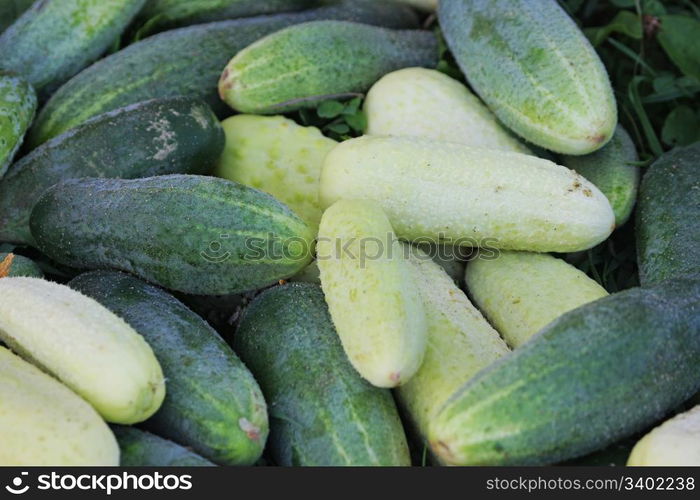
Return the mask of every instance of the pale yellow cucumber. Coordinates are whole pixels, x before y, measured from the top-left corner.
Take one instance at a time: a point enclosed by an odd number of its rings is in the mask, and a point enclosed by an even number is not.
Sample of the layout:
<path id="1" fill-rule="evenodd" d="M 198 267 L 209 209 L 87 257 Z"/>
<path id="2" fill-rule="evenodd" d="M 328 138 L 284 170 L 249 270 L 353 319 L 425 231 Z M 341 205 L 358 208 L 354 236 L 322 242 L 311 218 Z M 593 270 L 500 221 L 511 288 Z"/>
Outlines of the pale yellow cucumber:
<path id="1" fill-rule="evenodd" d="M 375 201 L 382 207 L 399 237 L 411 240 L 422 238 L 451 241 L 456 244 L 518 250 L 570 252 L 590 248 L 607 238 L 614 228 L 614 215 L 608 200 L 595 186 L 573 171 L 544 159 L 522 154 L 467 146 L 451 142 L 441 142 L 415 138 L 367 136 L 342 142 L 326 156 L 321 177 L 320 198 L 322 206 L 328 206 L 339 199 L 363 199 Z"/>
<path id="2" fill-rule="evenodd" d="M 150 347 L 141 336 L 122 320 L 94 300 L 63 285 L 36 278 L 0 278 L 0 339 L 24 358 L 53 375 L 87 401 L 109 422 L 129 424 L 145 420 L 159 408 L 165 395 L 165 385 L 161 368 Z"/>
<path id="3" fill-rule="evenodd" d="M 643 437 L 634 447 L 627 461 L 627 466 L 700 466 L 700 404 L 686 412 L 677 415 L 655 428 Z"/>
<path id="4" fill-rule="evenodd" d="M 426 319 L 420 297 L 413 281 L 408 262 L 388 220 L 379 206 L 370 202 L 344 200 L 336 203 L 325 211 L 321 221 L 317 246 L 317 257 L 322 287 L 332 319 L 349 360 L 362 377 L 377 387 L 394 387 L 405 383 L 416 373 L 423 359 L 426 345 Z"/>
<path id="5" fill-rule="evenodd" d="M 110 429 L 90 405 L 55 379 L 15 355 L 0 345 L 0 466 L 119 466 L 119 447 Z"/>
<path id="6" fill-rule="evenodd" d="M 518 347 L 549 323 L 570 310 L 608 295 L 606 290 L 580 270 L 562 260 L 547 254 L 504 251 L 490 258 L 478 258 L 468 263 L 465 275 L 466 287 L 478 307 L 512 347 Z"/>
<path id="7" fill-rule="evenodd" d="M 411 250 L 408 258 L 415 285 L 420 294 L 427 319 L 428 335 L 426 354 L 421 367 L 408 383 L 398 388 L 397 393 L 400 402 L 405 408 L 415 426 L 422 436 L 427 439 L 428 424 L 451 395 L 479 371 L 510 351 L 496 331 L 455 284 L 450 276 L 419 249 L 406 245 Z"/>
<path id="8" fill-rule="evenodd" d="M 318 200 L 318 184 L 323 160 L 328 152 L 338 143 L 322 135 L 317 128 L 300 126 L 293 121 L 281 116 L 272 116 L 238 115 L 222 121 L 222 125 L 226 135 L 226 147 L 215 172 L 217 176 L 265 191 L 284 203 L 316 230 L 322 214 Z"/>
<path id="9" fill-rule="evenodd" d="M 532 154 L 530 150 L 506 130 L 488 109 L 465 85 L 437 70 L 422 68 L 406 68 L 385 75 L 368 92 L 364 107 L 367 118 L 367 135 L 410 136 L 436 140 L 458 142 L 466 145 Z"/>

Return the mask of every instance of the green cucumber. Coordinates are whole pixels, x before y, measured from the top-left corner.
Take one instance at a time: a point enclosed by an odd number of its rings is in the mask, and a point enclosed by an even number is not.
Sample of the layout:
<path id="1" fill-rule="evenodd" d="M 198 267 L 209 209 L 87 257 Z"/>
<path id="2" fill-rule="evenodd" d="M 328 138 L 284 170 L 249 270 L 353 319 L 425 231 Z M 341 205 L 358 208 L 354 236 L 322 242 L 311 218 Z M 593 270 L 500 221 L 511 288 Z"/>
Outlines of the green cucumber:
<path id="1" fill-rule="evenodd" d="M 440 25 L 448 45 L 471 86 L 505 125 L 530 142 L 556 152 L 575 155 L 587 154 L 604 146 L 613 135 L 617 121 L 616 103 L 606 70 L 592 46 L 574 22 L 558 4 L 556 0 L 441 0 L 438 11 Z"/>
<path id="2" fill-rule="evenodd" d="M 291 120 L 280 116 L 269 117 L 250 115 L 238 115 L 221 122 L 226 135 L 226 147 L 215 172 L 217 176 L 259 189 L 268 193 L 287 205 L 306 222 L 315 231 L 318 227 L 322 212 L 318 198 L 318 191 L 321 168 L 326 155 L 338 142 L 326 137 L 315 127 L 302 127 Z"/>
<path id="3" fill-rule="evenodd" d="M 26 277 L 43 278 L 44 274 L 40 268 L 35 262 L 28 258 L 20 255 L 13 254 L 13 258 L 7 276 L 10 277 Z M 10 253 L 2 252 L 0 255 L 0 262 L 2 262 Z"/>
<path id="4" fill-rule="evenodd" d="M 125 467 L 199 467 L 214 466 L 216 465 L 191 451 L 173 442 L 150 433 L 133 427 L 119 426 L 111 426 L 120 448 L 120 466 Z"/>
<path id="5" fill-rule="evenodd" d="M 606 290 L 580 270 L 562 260 L 550 255 L 524 252 L 501 252 L 492 258 L 477 258 L 468 264 L 465 279 L 467 289 L 479 308 L 513 349 L 519 347 L 545 326 L 563 314 L 580 306 L 608 295 Z"/>
<path id="6" fill-rule="evenodd" d="M 8 27 L 30 7 L 35 0 L 3 0 L 0 4 L 0 34 Z"/>
<path id="7" fill-rule="evenodd" d="M 700 387 L 697 369 L 700 363 L 700 276 L 688 279 L 669 280 L 650 288 L 635 288 L 606 297 L 567 313 L 549 325 L 524 346 L 487 368 L 459 390 L 443 407 L 430 425 L 431 449 L 446 463 L 467 465 L 524 465 L 549 464 L 587 454 L 643 429 L 686 400 Z"/>
<path id="8" fill-rule="evenodd" d="M 640 279 L 642 285 L 652 284 L 667 279 L 700 272 L 700 232 L 697 227 L 700 216 L 700 141 L 689 146 L 675 149 L 659 157 L 646 171 L 641 184 L 637 211 L 636 228 L 636 237 Z"/>
<path id="9" fill-rule="evenodd" d="M 269 289 L 255 299 L 245 311 L 234 339 L 234 348 L 259 381 L 269 405 L 271 428 L 268 450 L 278 465 L 314 466 L 369 465 L 410 465 L 405 435 L 393 400 L 389 391 L 371 386 L 358 375 L 348 361 L 335 331 L 321 290 L 318 286 L 304 283 L 292 283 Z"/>
<path id="10" fill-rule="evenodd" d="M 384 0 L 387 1 L 396 1 L 408 4 L 413 6 L 421 10 L 428 11 L 436 11 L 438 4 L 438 0 Z"/>
<path id="11" fill-rule="evenodd" d="M 0 183 L 0 239 L 17 243 L 34 244 L 29 229 L 29 217 L 33 206 L 44 191 L 62 180 L 81 177 L 105 177 L 134 178 L 177 173 L 205 174 L 214 166 L 224 146 L 224 135 L 216 117 L 204 102 L 188 98 L 171 98 L 143 102 L 97 116 L 69 132 L 43 144 L 13 165 Z"/>
<path id="12" fill-rule="evenodd" d="M 166 292 L 129 275 L 110 271 L 95 271 L 78 276 L 69 283 L 72 288 L 96 300 L 123 319 L 146 339 L 151 346 L 162 367 L 167 381 L 168 393 L 159 411 L 144 424 L 149 430 L 190 448 L 214 462 L 230 465 L 250 465 L 260 457 L 267 437 L 268 423 L 265 402 L 259 387 L 248 370 L 213 328 L 178 300 Z"/>
<path id="13" fill-rule="evenodd" d="M 259 40 L 234 56 L 225 68 L 219 83 L 219 94 L 232 108 L 241 112 L 257 114 L 274 114 L 314 106 L 327 99 L 351 95 L 368 90 L 371 85 L 387 73 L 408 66 L 436 66 L 438 61 L 437 40 L 432 32 L 413 30 L 399 31 L 344 21 L 315 21 L 283 29 Z"/>
<path id="14" fill-rule="evenodd" d="M 64 82 L 102 55 L 118 37 L 143 6 L 146 0 L 38 0 L 0 35 L 0 68 L 22 74 L 45 97 Z"/>
<path id="15" fill-rule="evenodd" d="M 92 65 L 61 87 L 43 107 L 27 139 L 30 146 L 35 147 L 96 115 L 148 99 L 186 95 L 200 98 L 206 101 L 218 115 L 225 116 L 231 113 L 217 95 L 217 85 L 222 69 L 234 54 L 264 36 L 288 26 L 317 19 L 341 19 L 399 28 L 416 26 L 418 20 L 408 7 L 380 3 L 375 0 L 347 0 L 304 12 L 235 20 L 177 29 L 160 34 L 134 44 Z"/>
<path id="16" fill-rule="evenodd" d="M 310 262 L 314 235 L 308 226 L 284 205 L 265 193 L 225 180 L 205 176 L 169 175 L 132 180 L 87 178 L 64 181 L 47 190 L 34 207 L 30 220 L 31 231 L 40 250 L 61 264 L 84 269 L 112 268 L 126 271 L 169 289 L 199 295 L 224 295 L 260 288 L 295 274 Z"/>
<path id="17" fill-rule="evenodd" d="M 677 415 L 652 430 L 641 439 L 634 447 L 627 461 L 627 466 L 696 466 L 700 466 L 700 404 L 686 412 Z"/>
<path id="18" fill-rule="evenodd" d="M 367 135 L 411 136 L 444 141 L 458 142 L 470 146 L 532 154 L 530 150 L 505 129 L 483 103 L 463 84 L 436 70 L 421 68 L 406 68 L 387 74 L 371 87 L 367 95 L 364 106 L 367 119 Z"/>
<path id="19" fill-rule="evenodd" d="M 581 156 L 565 156 L 561 158 L 562 164 L 575 171 L 594 184 L 606 195 L 613 209 L 618 227 L 624 224 L 628 220 L 636 201 L 640 174 L 639 168 L 633 164 L 639 160 L 634 143 L 626 131 L 619 124 L 612 139 L 601 149 L 589 155 Z"/>
<path id="20" fill-rule="evenodd" d="M 426 348 L 427 324 L 420 297 L 414 285 L 401 243 L 396 239 L 389 221 L 379 206 L 373 203 L 354 200 L 340 200 L 324 212 L 318 234 L 317 259 L 322 287 L 330 313 L 344 349 L 351 363 L 364 379 L 379 387 L 396 387 L 408 381 L 420 367 Z"/>
<path id="21" fill-rule="evenodd" d="M 30 126 L 34 117 L 37 106 L 37 99 L 33 87 L 25 80 L 12 74 L 0 71 L 0 178 L 4 175 L 23 141 L 25 133 Z"/>
<path id="22" fill-rule="evenodd" d="M 320 195 L 321 206 L 328 206 L 339 199 L 364 199 L 374 201 L 382 206 L 398 236 L 410 240 L 424 239 L 460 245 L 518 250 L 567 252 L 590 248 L 608 237 L 614 226 L 614 216 L 608 200 L 593 184 L 566 168 L 534 156 L 416 138 L 366 136 L 342 142 L 326 156 L 321 176 Z"/>

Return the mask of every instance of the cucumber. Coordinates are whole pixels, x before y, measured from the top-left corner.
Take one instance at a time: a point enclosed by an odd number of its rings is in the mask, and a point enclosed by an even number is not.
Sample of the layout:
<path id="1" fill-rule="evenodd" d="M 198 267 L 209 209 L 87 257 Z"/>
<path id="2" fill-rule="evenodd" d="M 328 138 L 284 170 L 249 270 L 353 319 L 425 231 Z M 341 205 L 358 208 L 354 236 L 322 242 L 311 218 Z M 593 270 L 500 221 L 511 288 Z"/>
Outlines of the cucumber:
<path id="1" fill-rule="evenodd" d="M 2 406 L 0 413 L 0 466 L 115 466 L 119 464 L 119 449 L 114 436 L 106 424 L 89 404 L 53 378 L 0 346 L 0 399 Z"/>
<path id="2" fill-rule="evenodd" d="M 608 295 L 606 290 L 580 270 L 562 260 L 547 254 L 520 252 L 501 252 L 493 258 L 477 258 L 468 264 L 465 279 L 466 285 L 475 303 L 513 349 L 519 347 L 544 327 L 563 314 L 580 306 Z"/>
<path id="3" fill-rule="evenodd" d="M 226 148 L 215 172 L 217 176 L 265 191 L 286 204 L 308 224 L 316 232 L 322 213 L 318 199 L 318 189 L 321 167 L 326 154 L 338 143 L 334 140 L 327 138 L 315 127 L 303 127 L 288 119 L 281 116 L 268 117 L 249 115 L 238 115 L 221 122 L 226 135 Z"/>
<path id="4" fill-rule="evenodd" d="M 518 250 L 567 252 L 589 248 L 606 239 L 614 228 L 614 215 L 607 199 L 595 186 L 570 170 L 546 160 L 523 154 L 469 147 L 460 144 L 413 138 L 367 136 L 342 142 L 327 155 L 322 171 L 320 191 L 321 206 L 328 206 L 339 199 L 367 199 L 379 203 L 385 211 L 398 236 L 410 240 L 423 238 L 453 244 Z"/>
<path id="5" fill-rule="evenodd" d="M 633 164 L 639 160 L 633 141 L 625 130 L 619 124 L 612 139 L 601 149 L 589 155 L 581 156 L 562 156 L 562 164 L 575 171 L 597 186 L 609 200 L 615 214 L 616 223 L 618 227 L 624 224 L 628 219 L 636 201 L 638 187 L 640 175 L 639 168 Z"/>
<path id="6" fill-rule="evenodd" d="M 39 267 L 35 262 L 28 258 L 20 255 L 12 254 L 13 256 L 7 276 L 10 277 L 26 277 L 43 278 L 43 273 Z M 0 262 L 3 262 L 10 254 L 5 252 L 0 252 Z"/>
<path id="7" fill-rule="evenodd" d="M 95 271 L 78 276 L 69 283 L 72 288 L 96 300 L 123 319 L 146 339 L 153 349 L 161 365 L 168 384 L 168 392 L 161 408 L 145 425 L 149 430 L 190 448 L 214 462 L 231 465 L 251 465 L 261 456 L 268 431 L 268 422 L 265 402 L 259 387 L 248 370 L 213 328 L 183 304 L 165 291 L 123 273 L 107 271 Z"/>
<path id="8" fill-rule="evenodd" d="M 110 47 L 142 7 L 146 0 L 41 0 L 36 2 L 0 35 L 0 53 L 4 55 L 0 61 L 0 68 L 23 74 L 43 97 L 48 97 L 52 91 L 99 57 Z"/>
<path id="9" fill-rule="evenodd" d="M 636 224 L 636 238 L 640 280 L 643 286 L 676 277 L 680 277 L 700 272 L 700 233 L 697 229 L 697 224 L 700 219 L 700 204 L 698 197 L 700 190 L 700 141 L 689 146 L 675 149 L 659 157 L 646 171 L 640 187 Z"/>
<path id="10" fill-rule="evenodd" d="M 217 83 L 223 68 L 233 55 L 263 36 L 288 26 L 317 19 L 343 19 L 398 28 L 417 26 L 417 19 L 408 7 L 380 3 L 375 0 L 347 0 L 304 12 L 226 21 L 168 31 L 134 44 L 90 66 L 59 89 L 41 110 L 27 140 L 31 147 L 35 147 L 96 115 L 148 99 L 186 95 L 204 99 L 220 117 L 231 113 L 217 95 Z"/>
<path id="11" fill-rule="evenodd" d="M 203 176 L 169 175 L 132 180 L 87 178 L 65 181 L 47 190 L 34 207 L 30 220 L 31 231 L 40 250 L 61 264 L 84 269 L 112 268 L 129 272 L 158 285 L 181 292 L 200 295 L 225 295 L 263 287 L 295 274 L 310 262 L 314 235 L 307 225 L 285 206 L 266 194 L 230 181 Z"/>
<path id="12" fill-rule="evenodd" d="M 592 46 L 574 22 L 555 0 L 442 0 L 439 5 L 438 17 L 443 35 L 457 62 L 471 86 L 503 123 L 523 138 L 539 146 L 563 154 L 580 155 L 590 153 L 604 146 L 613 135 L 617 121 L 617 110 L 612 88 L 606 70 Z"/>
<path id="13" fill-rule="evenodd" d="M 670 280 L 650 288 L 635 288 L 606 297 L 567 313 L 549 325 L 524 346 L 487 368 L 464 386 L 444 405 L 430 426 L 431 448 L 443 461 L 451 464 L 490 465 L 524 465 L 547 464 L 584 455 L 641 430 L 690 397 L 700 386 L 697 370 L 700 359 L 700 276 L 687 279 Z"/>
<path id="14" fill-rule="evenodd" d="M 627 466 L 700 466 L 700 404 L 686 412 L 677 415 L 655 428 L 643 437 L 634 447 L 627 461 Z"/>
<path id="15" fill-rule="evenodd" d="M 340 200 L 325 211 L 320 224 L 317 248 L 317 259 L 322 287 L 333 322 L 349 360 L 362 377 L 377 387 L 396 387 L 408 381 L 420 367 L 426 348 L 427 324 L 420 297 L 414 286 L 408 262 L 388 220 L 380 207 L 373 203 L 353 200 Z"/>
<path id="16" fill-rule="evenodd" d="M 320 272 L 316 259 L 298 273 L 289 279 L 289 281 L 298 282 L 302 282 L 311 283 L 319 285 L 321 284 L 320 277 Z"/>
<path id="17" fill-rule="evenodd" d="M 197 467 L 216 466 L 212 462 L 173 442 L 150 433 L 133 427 L 119 426 L 111 426 L 121 450 L 120 466 L 125 467 Z"/>
<path id="18" fill-rule="evenodd" d="M 397 1 L 411 5 L 421 10 L 428 11 L 435 11 L 437 8 L 439 0 L 384 0 L 387 1 Z"/>
<path id="19" fill-rule="evenodd" d="M 170 98 L 139 103 L 94 117 L 71 131 L 43 144 L 12 166 L 0 184 L 0 239 L 17 243 L 34 244 L 29 228 L 29 217 L 33 206 L 44 191 L 62 180 L 81 177 L 107 177 L 134 178 L 176 173 L 205 174 L 213 167 L 224 147 L 224 135 L 216 117 L 204 102 L 188 98 Z"/>
<path id="20" fill-rule="evenodd" d="M 333 326 L 322 292 L 318 286 L 304 283 L 292 283 L 272 288 L 259 295 L 245 311 L 234 339 L 234 347 L 260 383 L 270 408 L 271 431 L 268 449 L 275 462 L 282 466 L 411 465 L 405 437 L 394 402 L 389 391 L 371 386 L 360 377 L 348 362 Z"/>
<path id="21" fill-rule="evenodd" d="M 0 178 L 4 175 L 21 145 L 25 134 L 34 117 L 37 106 L 37 99 L 33 87 L 23 79 L 6 72 L 0 71 Z"/>
<path id="22" fill-rule="evenodd" d="M 449 397 L 480 370 L 509 352 L 505 343 L 448 275 L 421 250 L 404 244 L 407 254 L 414 283 L 420 294 L 427 318 L 428 336 L 426 355 L 418 372 L 404 385 L 398 388 L 396 392 L 400 403 L 406 410 L 412 422 L 422 436 L 427 438 L 430 422 Z"/>
<path id="23" fill-rule="evenodd" d="M 91 404 L 107 421 L 118 423 L 135 423 L 147 419 L 161 406 L 165 393 L 165 385 L 161 368 L 151 349 L 144 339 L 121 319 L 95 301 L 63 285 L 35 278 L 15 277 L 0 279 L 0 339 L 16 352 L 56 377 Z"/>
<path id="24" fill-rule="evenodd" d="M 261 39 L 235 55 L 225 68 L 219 83 L 219 93 L 222 99 L 234 109 L 244 113 L 271 114 L 312 107 L 325 100 L 363 92 L 386 73 L 408 66 L 436 66 L 438 61 L 437 41 L 433 33 L 425 31 L 399 31 L 355 23 L 339 21 L 316 21 L 286 28 Z"/>
<path id="25" fill-rule="evenodd" d="M 436 70 L 421 68 L 406 68 L 384 75 L 368 92 L 364 107 L 367 118 L 367 135 L 411 136 L 444 141 L 458 142 L 471 146 L 532 154 L 530 150 L 516 139 L 499 123 L 495 117 L 465 85 Z"/>
<path id="26" fill-rule="evenodd" d="M 24 12 L 31 6 L 34 0 L 3 0 L 0 4 L 0 34 L 8 27 Z"/>

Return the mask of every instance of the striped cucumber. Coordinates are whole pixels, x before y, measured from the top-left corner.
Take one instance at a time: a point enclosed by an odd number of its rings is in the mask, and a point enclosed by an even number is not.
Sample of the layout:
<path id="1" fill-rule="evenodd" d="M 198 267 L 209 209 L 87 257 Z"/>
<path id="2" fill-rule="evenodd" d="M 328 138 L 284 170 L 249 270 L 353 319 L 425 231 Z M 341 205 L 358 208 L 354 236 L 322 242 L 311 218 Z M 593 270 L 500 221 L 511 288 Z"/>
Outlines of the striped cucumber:
<path id="1" fill-rule="evenodd" d="M 275 463 L 284 466 L 410 465 L 406 439 L 390 391 L 374 387 L 362 379 L 348 362 L 333 326 L 321 289 L 317 286 L 304 283 L 295 283 L 275 287 L 258 296 L 245 311 L 234 339 L 234 348 L 259 381 L 270 408 L 271 431 L 268 449 Z"/>
<path id="2" fill-rule="evenodd" d="M 217 95 L 217 83 L 223 68 L 234 54 L 264 36 L 290 25 L 320 19 L 339 19 L 398 28 L 409 28 L 417 26 L 417 19 L 409 7 L 381 3 L 374 0 L 345 0 L 338 3 L 303 12 L 234 20 L 172 30 L 131 45 L 89 67 L 61 87 L 43 107 L 27 139 L 31 147 L 35 147 L 96 115 L 148 99 L 187 95 L 205 100 L 219 116 L 225 116 L 231 112 Z"/>
<path id="3" fill-rule="evenodd" d="M 4 179 L 0 180 L 0 239 L 19 243 L 34 244 L 29 229 L 29 217 L 33 206 L 44 191 L 62 180 L 81 177 L 105 177 L 134 178 L 176 173 L 205 174 L 213 167 L 224 147 L 224 135 L 216 117 L 204 102 L 188 98 L 171 98 L 140 103 L 97 116 L 69 132 L 41 145 L 11 167 Z"/>
<path id="4" fill-rule="evenodd" d="M 609 200 L 615 214 L 616 223 L 618 227 L 624 224 L 628 219 L 636 201 L 638 187 L 640 175 L 638 167 L 633 164 L 639 160 L 633 141 L 625 130 L 619 124 L 612 139 L 601 149 L 589 155 L 581 156 L 565 156 L 561 158 L 562 164 L 575 171 L 597 186 Z"/>
<path id="5" fill-rule="evenodd" d="M 126 274 L 109 271 L 95 271 L 80 275 L 69 283 L 72 288 L 94 299 L 123 319 L 146 339 L 151 346 L 162 367 L 169 388 L 161 409 L 144 424 L 149 430 L 190 448 L 214 462 L 231 465 L 251 465 L 261 456 L 268 430 L 266 405 L 259 387 L 248 370 L 218 334 L 206 322 L 167 292 Z"/>
<path id="6" fill-rule="evenodd" d="M 9 266 L 8 272 L 6 276 L 11 277 L 26 277 L 43 278 L 43 272 L 35 262 L 24 256 L 12 254 L 12 257 Z M 10 254 L 3 251 L 0 255 L 0 262 L 4 263 Z"/>
<path id="7" fill-rule="evenodd" d="M 408 66 L 436 66 L 438 54 L 436 37 L 430 32 L 414 30 L 397 31 L 363 24 L 338 21 L 316 21 L 286 28 L 261 39 L 235 55 L 225 68 L 219 83 L 219 94 L 232 108 L 241 112 L 259 114 L 274 114 L 315 106 L 326 99 L 351 95 L 365 91 L 386 73 Z"/>
<path id="8" fill-rule="evenodd" d="M 527 155 L 415 138 L 365 136 L 343 142 L 331 151 L 325 159 L 321 177 L 320 198 L 322 206 L 328 206 L 340 198 L 373 200 L 382 206 L 399 237 L 411 240 L 422 238 L 464 245 L 519 250 L 567 252 L 590 248 L 608 237 L 614 226 L 614 216 L 608 200 L 595 186 L 568 169 L 546 160 Z"/>
<path id="9" fill-rule="evenodd" d="M 40 250 L 61 264 L 84 269 L 112 268 L 126 271 L 169 289 L 200 295 L 222 295 L 260 288 L 295 274 L 310 262 L 314 235 L 307 225 L 285 206 L 266 194 L 230 181 L 205 176 L 170 175 L 131 180 L 87 178 L 65 181 L 47 190 L 34 207 L 30 220 L 31 231 Z"/>
<path id="10" fill-rule="evenodd" d="M 671 280 L 649 288 L 635 288 L 606 297 L 570 312 L 553 322 L 522 347 L 484 370 L 457 392 L 442 408 L 430 425 L 431 448 L 445 463 L 467 465 L 529 465 L 553 463 L 587 454 L 643 429 L 683 402 L 700 388 L 697 367 L 700 363 L 700 278 Z"/>
<path id="11" fill-rule="evenodd" d="M 500 252 L 497 256 L 490 258 L 477 258 L 468 264 L 465 279 L 468 290 L 478 307 L 513 348 L 519 347 L 545 326 L 563 314 L 580 306 L 608 295 L 606 290 L 580 270 L 562 260 L 550 255 L 524 252 Z"/>
<path id="12" fill-rule="evenodd" d="M 25 135 L 34 117 L 37 106 L 37 99 L 33 87 L 25 80 L 10 73 L 0 71 L 0 178 L 4 175 L 21 145 Z"/>
<path id="13" fill-rule="evenodd" d="M 700 466 L 700 405 L 686 412 L 677 415 L 655 428 L 643 437 L 634 447 L 627 461 L 627 466 Z"/>
<path id="14" fill-rule="evenodd" d="M 2 406 L 0 413 L 0 466 L 115 466 L 119 464 L 119 449 L 114 436 L 106 424 L 89 404 L 52 377 L 0 346 L 0 399 Z"/>
<path id="15" fill-rule="evenodd" d="M 146 0 L 38 0 L 0 35 L 0 68 L 22 74 L 45 97 L 64 82 L 102 55 L 117 38 L 142 7 Z"/>
<path id="16" fill-rule="evenodd" d="M 530 150 L 511 135 L 481 101 L 463 84 L 436 70 L 421 68 L 406 68 L 388 74 L 373 85 L 367 95 L 364 108 L 367 118 L 367 135 L 413 136 L 443 141 L 459 142 L 465 145 L 531 154 Z"/>
<path id="17" fill-rule="evenodd" d="M 165 386 L 161 368 L 151 349 L 144 339 L 121 319 L 95 301 L 63 285 L 35 278 L 9 277 L 0 279 L 0 338 L 14 351 L 56 377 L 91 404 L 108 421 L 118 423 L 133 423 L 145 420 L 159 409 L 165 394 Z"/>
<path id="18" fill-rule="evenodd" d="M 287 205 L 316 232 L 322 213 L 318 199 L 318 191 L 321 167 L 326 154 L 338 143 L 322 135 L 316 127 L 302 127 L 291 120 L 280 116 L 269 117 L 250 115 L 238 115 L 221 122 L 226 135 L 226 147 L 215 172 L 217 176 L 259 189 L 270 194 Z"/>
<path id="19" fill-rule="evenodd" d="M 558 4 L 556 0 L 442 0 L 438 10 L 438 19 L 448 45 L 471 86 L 503 123 L 526 140 L 555 152 L 576 155 L 587 154 L 604 146 L 613 135 L 617 121 L 616 103 L 606 70 L 592 46 L 574 22 Z"/>
<path id="20" fill-rule="evenodd" d="M 199 467 L 214 466 L 216 465 L 191 451 L 173 442 L 137 428 L 124 426 L 111 426 L 118 442 L 121 454 L 119 465 L 123 467 Z"/>
<path id="21" fill-rule="evenodd" d="M 420 297 L 414 287 L 408 262 L 387 218 L 381 209 L 374 203 L 342 199 L 324 212 L 320 225 L 317 248 L 317 259 L 322 287 L 333 322 L 349 360 L 362 377 L 377 387 L 396 387 L 408 381 L 420 367 L 426 348 L 426 320 Z"/>

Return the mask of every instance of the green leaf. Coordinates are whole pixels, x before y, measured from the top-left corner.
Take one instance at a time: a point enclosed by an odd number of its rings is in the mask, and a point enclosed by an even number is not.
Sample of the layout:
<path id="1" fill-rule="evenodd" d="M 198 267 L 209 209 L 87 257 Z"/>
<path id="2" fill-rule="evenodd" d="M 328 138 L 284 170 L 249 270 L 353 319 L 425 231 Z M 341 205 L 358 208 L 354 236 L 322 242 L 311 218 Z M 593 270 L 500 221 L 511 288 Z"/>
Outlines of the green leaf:
<path id="1" fill-rule="evenodd" d="M 677 15 L 665 15 L 660 18 L 661 26 L 657 38 L 661 46 L 672 61 L 684 74 L 696 78 L 700 83 L 700 21 L 687 16 Z"/>
<path id="2" fill-rule="evenodd" d="M 366 130 L 367 123 L 365 114 L 362 112 L 358 112 L 355 114 L 346 116 L 346 121 L 349 126 L 353 128 L 357 132 L 362 133 Z"/>
<path id="3" fill-rule="evenodd" d="M 334 118 L 340 115 L 343 111 L 345 107 L 341 102 L 336 101 L 332 100 L 328 100 L 323 102 L 318 106 L 317 111 L 318 116 L 322 118 Z"/>
<path id="4" fill-rule="evenodd" d="M 584 29 L 584 32 L 589 38 L 594 46 L 598 46 L 613 33 L 618 33 L 623 34 L 637 40 L 642 38 L 642 29 L 641 18 L 635 13 L 624 10 L 618 12 L 609 24 L 601 27 Z"/>
<path id="5" fill-rule="evenodd" d="M 326 127 L 328 130 L 337 134 L 346 134 L 350 132 L 350 127 L 345 123 L 331 123 Z"/>
<path id="6" fill-rule="evenodd" d="M 700 120 L 695 112 L 688 106 L 682 105 L 672 110 L 668 115 L 664 123 L 662 130 L 662 140 L 669 146 L 681 145 L 681 146 L 690 144 L 700 139 Z"/>
<path id="7" fill-rule="evenodd" d="M 642 0 L 642 10 L 644 14 L 655 16 L 660 16 L 665 15 L 667 11 L 662 0 Z"/>
<path id="8" fill-rule="evenodd" d="M 642 103 L 638 88 L 641 83 L 647 80 L 647 77 L 638 75 L 631 80 L 628 87 L 628 98 L 638 118 L 652 153 L 656 156 L 660 156 L 663 152 L 661 144 L 651 123 L 644 107 Z"/>
<path id="9" fill-rule="evenodd" d="M 342 112 L 343 115 L 353 115 L 357 113 L 362 102 L 362 97 L 356 97 L 349 101 L 345 106 Z"/>
<path id="10" fill-rule="evenodd" d="M 615 6 L 619 8 L 630 8 L 635 6 L 635 0 L 611 0 L 611 3 Z"/>

